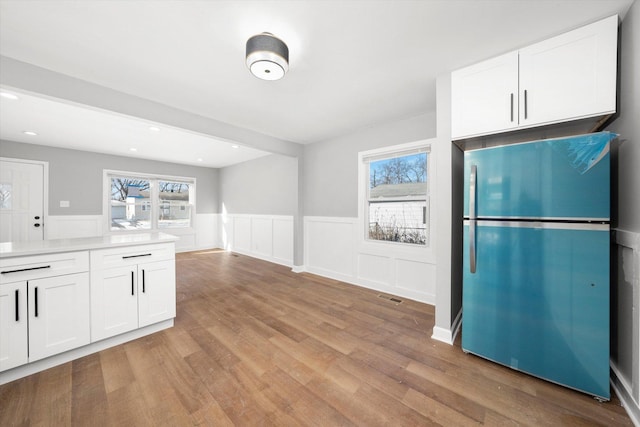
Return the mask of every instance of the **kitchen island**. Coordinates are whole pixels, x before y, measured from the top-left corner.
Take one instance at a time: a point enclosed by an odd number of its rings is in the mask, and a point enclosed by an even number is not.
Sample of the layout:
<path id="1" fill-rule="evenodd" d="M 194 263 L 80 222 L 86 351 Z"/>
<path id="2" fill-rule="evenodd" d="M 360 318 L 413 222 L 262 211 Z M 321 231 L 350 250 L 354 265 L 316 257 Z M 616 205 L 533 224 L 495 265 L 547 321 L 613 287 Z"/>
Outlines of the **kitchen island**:
<path id="1" fill-rule="evenodd" d="M 78 358 L 173 326 L 176 311 L 175 274 L 175 242 L 179 238 L 165 233 L 134 233 L 86 238 L 0 243 L 0 385 Z"/>

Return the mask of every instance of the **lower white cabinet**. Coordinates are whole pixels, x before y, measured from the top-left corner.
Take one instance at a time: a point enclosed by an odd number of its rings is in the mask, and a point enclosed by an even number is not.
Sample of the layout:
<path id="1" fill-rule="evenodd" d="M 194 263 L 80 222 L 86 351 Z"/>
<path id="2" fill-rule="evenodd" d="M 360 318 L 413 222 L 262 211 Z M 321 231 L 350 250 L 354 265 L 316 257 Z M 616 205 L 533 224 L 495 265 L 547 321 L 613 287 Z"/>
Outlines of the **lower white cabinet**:
<path id="1" fill-rule="evenodd" d="M 9 283 L 0 285 L 0 371 L 5 370 L 89 344 L 90 340 L 89 273 L 78 273 Z"/>
<path id="2" fill-rule="evenodd" d="M 24 364 L 28 362 L 28 329 L 27 306 L 26 292 L 27 288 L 26 281 L 6 284 L 0 286 L 0 371 L 8 369 Z"/>
<path id="3" fill-rule="evenodd" d="M 172 326 L 176 315 L 175 237 L 162 233 L 131 234 L 90 238 L 27 242 L 17 242 L 9 246 L 0 246 L 0 385 L 33 373 Z"/>
<path id="4" fill-rule="evenodd" d="M 27 285 L 29 326 L 29 362 L 31 362 L 85 345 L 90 344 L 90 323 L 89 273 L 84 273 L 73 274 L 29 281 Z"/>
<path id="5" fill-rule="evenodd" d="M 91 338 L 94 342 L 175 317 L 176 313 L 175 259 L 172 250 L 167 251 L 163 244 L 156 247 L 147 247 L 119 254 L 121 266 L 115 267 L 104 261 L 118 257 L 118 250 L 91 251 Z M 143 262 L 147 259 L 154 260 L 159 258 L 169 258 L 162 260 Z"/>

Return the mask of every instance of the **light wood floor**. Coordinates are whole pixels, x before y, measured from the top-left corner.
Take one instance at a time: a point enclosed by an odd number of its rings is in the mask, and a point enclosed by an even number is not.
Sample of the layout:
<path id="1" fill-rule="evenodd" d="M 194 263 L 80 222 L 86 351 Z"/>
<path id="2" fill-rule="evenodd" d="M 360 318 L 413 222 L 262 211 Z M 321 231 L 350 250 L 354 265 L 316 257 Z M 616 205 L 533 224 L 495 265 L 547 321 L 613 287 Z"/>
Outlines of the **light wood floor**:
<path id="1" fill-rule="evenodd" d="M 378 297 L 378 293 L 313 275 L 291 273 L 289 268 L 219 251 L 205 251 L 177 255 L 177 320 L 174 328 L 74 361 L 0 387 L 0 426 L 28 425 L 77 426 L 189 426 L 193 425 L 282 426 L 309 425 L 328 426 L 355 425 L 365 426 L 484 425 L 632 425 L 615 395 L 610 403 L 600 403 L 588 396 L 530 377 L 462 352 L 459 343 L 453 347 L 430 339 L 434 318 L 434 307 L 406 300 L 399 304 Z"/>

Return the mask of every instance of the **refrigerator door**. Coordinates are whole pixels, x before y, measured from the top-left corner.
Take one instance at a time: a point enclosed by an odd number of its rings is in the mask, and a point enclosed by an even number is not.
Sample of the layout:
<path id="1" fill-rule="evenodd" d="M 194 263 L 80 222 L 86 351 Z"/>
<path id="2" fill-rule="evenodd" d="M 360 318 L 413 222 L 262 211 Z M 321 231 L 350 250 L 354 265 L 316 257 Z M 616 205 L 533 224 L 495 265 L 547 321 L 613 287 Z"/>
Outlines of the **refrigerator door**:
<path id="1" fill-rule="evenodd" d="M 609 234 L 607 225 L 564 225 L 478 221 L 476 229 L 476 273 L 470 273 L 470 260 L 469 221 L 465 221 L 465 235 L 462 346 L 464 350 L 527 373 L 606 399 L 610 399 L 609 384 Z M 556 227 L 573 227 L 568 230 Z"/>
<path id="2" fill-rule="evenodd" d="M 470 216 L 470 193 L 469 184 L 472 177 L 472 167 L 476 166 L 476 214 L 478 218 L 536 218 L 594 220 L 607 221 L 610 216 L 610 174 L 609 143 L 616 135 L 607 131 L 575 137 L 554 139 L 469 151 L 465 153 L 465 218 Z"/>

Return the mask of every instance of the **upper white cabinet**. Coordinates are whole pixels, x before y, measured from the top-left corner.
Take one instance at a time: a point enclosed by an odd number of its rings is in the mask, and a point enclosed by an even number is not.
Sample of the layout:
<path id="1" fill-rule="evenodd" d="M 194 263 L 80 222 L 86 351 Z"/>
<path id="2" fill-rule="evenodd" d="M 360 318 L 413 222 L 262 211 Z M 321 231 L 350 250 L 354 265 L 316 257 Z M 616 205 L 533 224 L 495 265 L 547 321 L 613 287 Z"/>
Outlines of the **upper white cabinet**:
<path id="1" fill-rule="evenodd" d="M 457 71 L 452 73 L 452 133 L 454 138 L 478 134 L 483 134 L 512 129 L 518 127 L 518 52 L 512 52 Z"/>
<path id="2" fill-rule="evenodd" d="M 459 139 L 609 114 L 616 112 L 617 50 L 618 17 L 616 15 L 592 24 L 513 52 L 452 72 L 452 139 Z"/>

